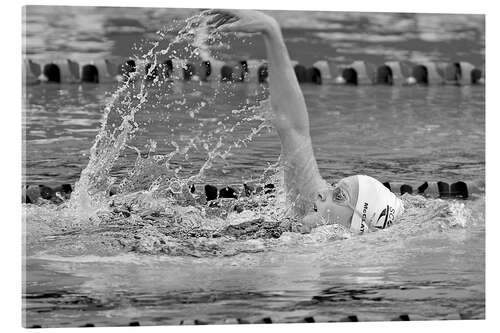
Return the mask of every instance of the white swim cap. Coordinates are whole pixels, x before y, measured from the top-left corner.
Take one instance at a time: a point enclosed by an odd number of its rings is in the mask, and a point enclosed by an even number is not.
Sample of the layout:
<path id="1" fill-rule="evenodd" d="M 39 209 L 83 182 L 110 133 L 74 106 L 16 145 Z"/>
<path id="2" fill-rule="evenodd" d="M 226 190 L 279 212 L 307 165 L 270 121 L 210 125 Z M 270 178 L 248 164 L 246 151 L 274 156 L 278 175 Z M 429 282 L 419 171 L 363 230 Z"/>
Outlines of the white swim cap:
<path id="1" fill-rule="evenodd" d="M 362 233 L 368 229 L 373 227 L 382 229 L 391 225 L 404 211 L 403 202 L 381 183 L 374 178 L 364 175 L 358 175 L 358 197 L 355 211 L 352 218 L 350 229 L 353 231 Z"/>

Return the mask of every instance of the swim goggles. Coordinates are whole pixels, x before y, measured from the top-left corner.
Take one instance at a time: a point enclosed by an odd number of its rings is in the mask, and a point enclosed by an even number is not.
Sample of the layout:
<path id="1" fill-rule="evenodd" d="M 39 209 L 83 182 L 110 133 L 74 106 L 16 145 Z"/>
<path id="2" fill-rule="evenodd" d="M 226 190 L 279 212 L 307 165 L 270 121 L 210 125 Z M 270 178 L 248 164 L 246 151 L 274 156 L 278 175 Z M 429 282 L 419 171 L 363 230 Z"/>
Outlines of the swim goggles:
<path id="1" fill-rule="evenodd" d="M 332 200 L 338 205 L 350 208 L 353 212 L 353 213 L 357 215 L 363 220 L 363 214 L 357 210 L 350 202 L 350 196 L 348 191 L 339 185 L 335 185 L 333 189 L 332 196 Z M 372 226 L 370 221 L 364 221 L 365 224 L 370 231 L 375 231 L 379 228 Z M 314 204 L 313 209 L 317 212 L 316 204 Z M 351 222 L 352 224 L 352 219 Z"/>

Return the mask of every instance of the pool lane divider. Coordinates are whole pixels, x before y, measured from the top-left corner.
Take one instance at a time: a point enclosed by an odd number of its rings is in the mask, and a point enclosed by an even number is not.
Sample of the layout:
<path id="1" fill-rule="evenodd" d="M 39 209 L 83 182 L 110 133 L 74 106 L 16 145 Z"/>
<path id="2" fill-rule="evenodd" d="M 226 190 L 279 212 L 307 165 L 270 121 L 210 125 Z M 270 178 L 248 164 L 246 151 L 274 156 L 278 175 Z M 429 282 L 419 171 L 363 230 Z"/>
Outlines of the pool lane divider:
<path id="1" fill-rule="evenodd" d="M 108 59 L 86 62 L 78 62 L 70 59 L 41 61 L 37 62 L 26 57 L 23 61 L 23 83 L 30 85 L 45 83 L 103 83 L 120 82 L 132 78 L 137 79 L 144 78 L 150 81 L 158 79 L 163 80 L 227 82 L 242 82 L 267 83 L 269 74 L 267 61 L 254 59 L 226 62 L 215 60 L 190 61 L 181 59 L 167 59 L 159 61 L 155 64 L 143 60 L 125 59 Z M 299 83 L 321 84 L 358 85 L 484 85 L 484 66 L 480 68 L 466 61 L 452 62 L 415 62 L 389 61 L 377 65 L 360 60 L 344 64 L 336 64 L 331 61 L 321 60 L 307 66 L 292 60 L 292 65 Z"/>
<path id="2" fill-rule="evenodd" d="M 415 191 L 413 186 L 407 184 L 384 182 L 383 185 L 393 192 L 397 193 L 402 195 L 406 193 L 411 194 L 417 194 L 427 196 L 442 198 L 454 198 L 467 199 L 469 196 L 469 190 L 467 185 L 465 182 L 461 181 L 449 184 L 446 182 L 439 181 L 437 182 L 427 182 L 427 181 L 415 188 Z"/>
<path id="3" fill-rule="evenodd" d="M 214 321 L 210 321 L 199 319 L 183 319 L 179 321 L 177 325 L 218 325 L 222 324 L 227 325 L 250 324 L 261 324 L 284 323 L 284 322 L 276 321 L 269 317 L 264 317 L 252 321 L 250 320 L 239 318 L 227 318 L 223 320 Z M 345 316 L 332 320 L 319 320 L 312 316 L 307 316 L 294 322 L 285 322 L 286 323 L 324 323 L 347 322 L 363 322 L 362 318 L 354 314 Z M 428 318 L 417 316 L 411 316 L 407 313 L 403 313 L 391 318 L 385 319 L 388 321 L 399 321 L 432 320 L 437 320 L 434 318 Z M 440 319 L 442 320 L 469 320 L 474 319 L 463 313 L 458 313 L 456 314 L 451 314 Z M 144 326 L 138 321 L 132 321 L 127 324 L 121 325 L 113 325 L 116 326 Z M 78 326 L 80 327 L 96 327 L 96 325 L 92 323 L 88 323 Z M 42 326 L 36 324 L 26 328 L 42 328 Z M 156 326 L 172 326 L 171 325 L 153 325 Z M 321 319 L 325 319 L 323 316 Z"/>
<path id="4" fill-rule="evenodd" d="M 383 185 L 393 192 L 402 195 L 407 194 L 416 194 L 428 197 L 447 199 L 469 199 L 469 187 L 464 181 L 458 181 L 450 184 L 442 181 L 434 182 L 428 182 L 426 181 L 418 186 L 404 183 L 392 182 L 384 182 Z M 215 185 L 207 184 L 203 185 L 203 202 L 208 204 L 209 207 L 218 207 L 218 199 L 237 199 L 240 197 L 250 197 L 257 194 L 272 194 L 275 190 L 275 185 L 270 183 L 263 186 L 253 186 L 245 183 L 241 186 L 223 186 L 219 188 Z M 46 202 L 61 203 L 69 199 L 74 187 L 70 184 L 64 184 L 53 187 L 34 184 L 36 185 L 25 185 L 22 189 L 22 202 L 27 203 L 36 204 Z M 190 194 L 198 193 L 202 189 L 197 189 L 196 185 L 192 184 L 189 189 Z M 109 191 L 109 195 L 112 196 L 118 192 L 118 188 L 112 187 Z M 241 206 L 235 205 L 234 210 L 239 213 L 244 210 Z M 125 217 L 129 217 L 131 212 L 122 212 Z"/>

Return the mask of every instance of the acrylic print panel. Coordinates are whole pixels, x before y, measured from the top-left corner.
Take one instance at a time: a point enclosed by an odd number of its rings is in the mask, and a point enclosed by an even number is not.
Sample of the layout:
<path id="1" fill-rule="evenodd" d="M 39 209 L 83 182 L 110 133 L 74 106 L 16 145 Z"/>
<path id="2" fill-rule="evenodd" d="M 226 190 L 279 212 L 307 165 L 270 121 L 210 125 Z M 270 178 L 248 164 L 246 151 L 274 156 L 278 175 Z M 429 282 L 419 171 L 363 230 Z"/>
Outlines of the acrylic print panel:
<path id="1" fill-rule="evenodd" d="M 24 8 L 23 91 L 23 205 L 24 241 L 23 326 L 50 327 L 279 323 L 359 321 L 479 319 L 485 318 L 485 208 L 484 15 L 276 11 L 254 12 L 205 12 L 197 9 L 28 6 Z"/>

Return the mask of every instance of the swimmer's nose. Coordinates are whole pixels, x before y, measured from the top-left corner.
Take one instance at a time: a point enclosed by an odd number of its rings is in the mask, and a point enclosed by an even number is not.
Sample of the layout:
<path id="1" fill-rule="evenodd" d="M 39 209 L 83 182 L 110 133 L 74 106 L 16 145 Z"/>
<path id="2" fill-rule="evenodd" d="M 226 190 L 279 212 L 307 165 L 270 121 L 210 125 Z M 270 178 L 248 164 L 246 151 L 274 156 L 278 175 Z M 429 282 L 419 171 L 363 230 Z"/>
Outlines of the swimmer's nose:
<path id="1" fill-rule="evenodd" d="M 323 193 L 318 193 L 318 197 L 321 201 L 325 201 L 327 197 L 327 195 Z"/>

